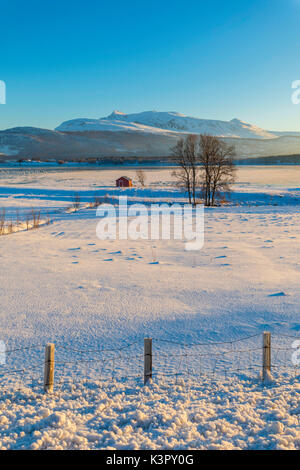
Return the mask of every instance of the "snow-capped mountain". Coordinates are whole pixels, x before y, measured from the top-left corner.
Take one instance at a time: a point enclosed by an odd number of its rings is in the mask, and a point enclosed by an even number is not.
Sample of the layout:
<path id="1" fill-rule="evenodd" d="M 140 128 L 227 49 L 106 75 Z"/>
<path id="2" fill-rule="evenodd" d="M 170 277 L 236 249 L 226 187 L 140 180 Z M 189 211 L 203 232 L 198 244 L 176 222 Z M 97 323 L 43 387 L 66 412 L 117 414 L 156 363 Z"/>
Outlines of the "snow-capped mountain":
<path id="1" fill-rule="evenodd" d="M 73 159 L 78 160 L 86 158 L 106 159 L 124 157 L 133 158 L 162 158 L 171 156 L 173 146 L 181 135 L 191 133 L 195 134 L 206 133 L 221 137 L 227 142 L 236 147 L 237 158 L 294 155 L 300 155 L 300 132 L 278 132 L 268 131 L 243 121 L 236 119 L 228 121 L 200 119 L 173 112 L 162 112 L 150 111 L 133 114 L 125 114 L 119 111 L 115 111 L 108 116 L 100 119 L 74 119 L 63 123 L 54 130 L 50 130 L 31 127 L 18 127 L 0 131 L 0 160 L 22 158 L 55 159 Z"/>
<path id="2" fill-rule="evenodd" d="M 82 118 L 66 121 L 56 128 L 57 131 L 66 132 L 116 131 L 135 132 L 140 132 L 153 134 L 157 133 L 161 134 L 168 133 L 197 133 L 195 134 L 205 133 L 212 134 L 221 137 L 270 139 L 275 137 L 274 133 L 267 131 L 256 126 L 245 122 L 238 119 L 234 119 L 230 121 L 210 120 L 191 117 L 175 112 L 163 112 L 149 111 L 132 114 L 125 114 L 119 111 L 115 111 L 107 117 L 96 119 L 86 119 Z"/>

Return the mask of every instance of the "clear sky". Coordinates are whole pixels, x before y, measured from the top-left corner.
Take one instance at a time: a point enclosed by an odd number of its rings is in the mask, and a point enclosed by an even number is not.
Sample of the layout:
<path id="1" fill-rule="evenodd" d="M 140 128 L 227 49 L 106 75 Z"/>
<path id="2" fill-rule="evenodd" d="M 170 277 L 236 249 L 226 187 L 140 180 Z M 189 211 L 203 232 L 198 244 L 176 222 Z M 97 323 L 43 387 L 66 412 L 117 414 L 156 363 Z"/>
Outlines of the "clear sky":
<path id="1" fill-rule="evenodd" d="M 130 113 L 146 110 L 176 111 L 197 117 L 228 120 L 238 118 L 268 129 L 281 130 L 300 130 L 300 107 L 291 103 L 291 82 L 300 78 L 300 0 L 258 0 L 220 1 L 196 0 L 82 1 L 0 0 L 1 27 L 0 32 L 0 80 L 5 80 L 7 87 L 7 105 L 0 105 L 0 129 L 27 124 L 52 129 L 65 120 L 80 117 L 98 118 L 108 115 L 115 109 Z"/>

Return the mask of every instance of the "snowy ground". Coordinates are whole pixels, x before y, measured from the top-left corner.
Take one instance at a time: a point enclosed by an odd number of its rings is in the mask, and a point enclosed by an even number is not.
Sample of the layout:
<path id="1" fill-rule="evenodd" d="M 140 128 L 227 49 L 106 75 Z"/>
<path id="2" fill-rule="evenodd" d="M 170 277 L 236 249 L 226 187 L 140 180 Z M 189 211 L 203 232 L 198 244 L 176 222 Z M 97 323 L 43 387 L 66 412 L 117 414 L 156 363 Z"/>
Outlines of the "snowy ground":
<path id="1" fill-rule="evenodd" d="M 0 408 L 0 442 L 6 448 L 73 448 L 177 448 L 300 448 L 298 376 L 291 370 L 292 341 L 300 335 L 299 303 L 300 299 L 299 262 L 300 167 L 242 167 L 229 205 L 205 210 L 205 246 L 200 252 L 185 252 L 183 241 L 100 241 L 96 236 L 96 210 L 86 208 L 70 214 L 66 211 L 76 191 L 80 194 L 82 207 L 96 196 L 127 195 L 131 201 L 183 201 L 183 195 L 174 188 L 170 170 L 147 170 L 146 188 L 119 190 L 114 187 L 114 180 L 123 174 L 135 177 L 135 172 L 129 169 L 98 171 L 0 171 L 0 204 L 13 219 L 17 208 L 21 214 L 36 207 L 53 219 L 53 223 L 35 230 L 0 237 L 1 288 L 1 337 L 8 351 L 6 365 L 0 366 L 1 385 Z M 53 398 L 40 394 L 39 382 L 42 378 L 43 348 L 47 342 L 56 342 L 57 391 Z M 262 387 L 258 379 L 261 361 L 261 336 L 264 329 L 272 332 L 275 384 Z M 154 337 L 154 384 L 147 391 L 140 386 L 142 371 L 143 337 Z M 191 384 L 175 390 L 173 384 L 183 381 Z M 70 376 L 75 387 L 71 396 L 67 380 Z M 25 368 L 25 373 L 6 374 Z M 99 386 L 98 380 L 105 380 L 105 386 Z"/>
<path id="2" fill-rule="evenodd" d="M 300 449 L 299 404 L 300 385 L 297 381 L 281 377 L 277 384 L 264 388 L 259 381 L 243 379 L 237 380 L 208 381 L 204 380 L 191 386 L 188 394 L 184 386 L 180 385 L 170 388 L 162 383 L 144 387 L 139 383 L 132 387 L 119 382 L 106 387 L 97 381 L 89 382 L 75 388 L 67 387 L 51 396 L 34 392 L 31 387 L 21 389 L 12 393 L 1 390 L 0 419 L 1 430 L 0 449 L 135 449 Z"/>

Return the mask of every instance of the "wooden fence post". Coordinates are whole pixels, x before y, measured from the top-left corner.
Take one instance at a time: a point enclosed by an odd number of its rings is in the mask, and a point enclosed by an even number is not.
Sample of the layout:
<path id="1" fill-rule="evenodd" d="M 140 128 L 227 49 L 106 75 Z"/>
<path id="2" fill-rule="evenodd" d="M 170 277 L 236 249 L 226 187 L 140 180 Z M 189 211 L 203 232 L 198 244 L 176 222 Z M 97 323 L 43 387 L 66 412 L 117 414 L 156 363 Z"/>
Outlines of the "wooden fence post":
<path id="1" fill-rule="evenodd" d="M 145 386 L 151 377 L 152 379 L 152 338 L 145 338 L 144 341 L 144 384 Z"/>
<path id="2" fill-rule="evenodd" d="M 263 335 L 263 371 L 262 375 L 263 381 L 265 381 L 269 379 L 271 375 L 271 333 L 269 332 L 264 332 Z"/>
<path id="3" fill-rule="evenodd" d="M 44 391 L 49 392 L 53 392 L 54 382 L 54 355 L 55 345 L 51 343 L 48 343 L 45 348 L 45 354 L 44 375 Z"/>

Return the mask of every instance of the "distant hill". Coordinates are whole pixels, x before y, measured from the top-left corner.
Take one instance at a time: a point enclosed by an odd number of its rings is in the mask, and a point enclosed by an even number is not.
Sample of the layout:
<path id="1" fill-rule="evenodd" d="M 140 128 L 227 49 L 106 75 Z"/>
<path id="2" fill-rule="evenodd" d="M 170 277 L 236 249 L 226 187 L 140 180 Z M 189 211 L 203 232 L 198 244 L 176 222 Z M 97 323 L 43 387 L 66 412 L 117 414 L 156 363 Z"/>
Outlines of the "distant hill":
<path id="1" fill-rule="evenodd" d="M 229 121 L 208 120 L 191 117 L 175 112 L 162 112 L 150 111 L 134 114 L 126 114 L 115 111 L 107 117 L 98 119 L 86 119 L 80 118 L 67 121 L 61 124 L 54 130 L 50 130 L 31 127 L 18 127 L 0 131 L 0 158 L 5 159 L 37 158 L 42 160 L 54 158 L 54 159 L 75 160 L 92 158 L 105 159 L 122 157 L 163 158 L 170 156 L 172 147 L 180 136 L 191 133 L 196 134 L 207 133 L 221 137 L 227 142 L 235 145 L 238 159 L 300 154 L 300 133 L 279 132 L 267 131 L 256 126 L 237 119 Z"/>

